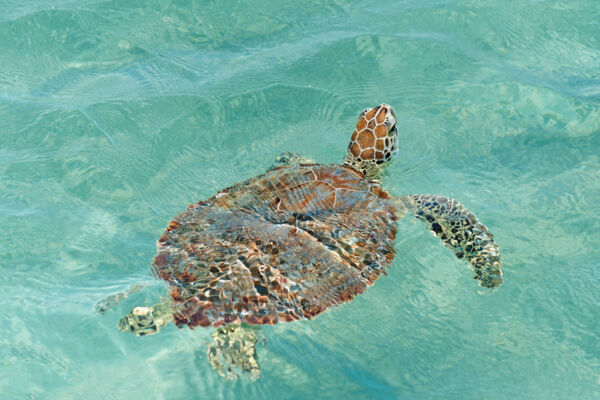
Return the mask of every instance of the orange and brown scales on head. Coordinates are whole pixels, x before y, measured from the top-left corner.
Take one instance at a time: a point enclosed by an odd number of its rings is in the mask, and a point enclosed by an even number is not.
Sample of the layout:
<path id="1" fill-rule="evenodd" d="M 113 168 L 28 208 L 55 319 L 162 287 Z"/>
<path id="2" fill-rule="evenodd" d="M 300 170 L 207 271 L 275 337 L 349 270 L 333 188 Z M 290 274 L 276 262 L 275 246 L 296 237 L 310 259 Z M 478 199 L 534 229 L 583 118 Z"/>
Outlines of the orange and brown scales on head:
<path id="1" fill-rule="evenodd" d="M 364 174 L 368 179 L 378 179 L 381 173 L 382 167 L 390 161 L 396 150 L 397 144 L 397 118 L 394 110 L 390 105 L 382 104 L 373 108 L 365 109 L 361 114 L 351 139 L 346 156 L 343 163 Z"/>

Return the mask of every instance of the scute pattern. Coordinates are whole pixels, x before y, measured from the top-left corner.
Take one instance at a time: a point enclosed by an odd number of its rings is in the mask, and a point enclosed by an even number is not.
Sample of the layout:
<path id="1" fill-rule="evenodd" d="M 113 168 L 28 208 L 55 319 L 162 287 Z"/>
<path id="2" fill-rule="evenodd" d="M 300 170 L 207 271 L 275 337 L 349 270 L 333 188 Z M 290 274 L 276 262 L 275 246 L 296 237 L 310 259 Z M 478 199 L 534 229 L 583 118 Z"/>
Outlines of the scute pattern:
<path id="1" fill-rule="evenodd" d="M 395 206 L 388 195 L 376 183 L 366 180 L 363 175 L 347 167 L 335 165 L 312 165 L 280 167 L 247 181 L 221 191 L 207 201 L 194 204 L 173 220 L 158 242 L 158 253 L 153 263 L 156 275 L 170 283 L 174 308 L 174 319 L 177 326 L 218 326 L 229 323 L 268 324 L 311 318 L 331 306 L 351 299 L 375 281 L 394 258 Z"/>
<path id="2" fill-rule="evenodd" d="M 393 111 L 389 105 L 382 105 L 369 109 L 365 110 L 361 115 L 357 124 L 349 145 L 349 153 L 359 162 L 373 160 L 379 164 L 390 160 L 395 149 L 396 135 L 388 135 L 390 127 L 396 123 L 396 117 Z"/>
<path id="3" fill-rule="evenodd" d="M 479 280 L 483 287 L 493 288 L 499 286 L 502 282 L 501 260 L 498 246 L 494 241 L 494 236 L 479 222 L 477 218 L 456 200 L 437 195 L 421 194 L 404 196 L 401 200 L 408 208 L 414 210 L 417 218 L 426 223 L 429 229 L 442 240 L 445 246 L 451 250 L 460 259 L 464 258 L 469 261 L 475 273 L 474 279 Z"/>
<path id="4" fill-rule="evenodd" d="M 380 179 L 383 165 L 391 161 L 391 159 L 396 150 L 397 132 L 396 125 L 397 121 L 395 112 L 392 107 L 386 104 L 382 104 L 370 109 L 365 109 L 360 116 L 348 147 L 348 151 L 344 159 L 344 164 L 349 166 L 365 175 L 368 179 L 375 180 Z"/>

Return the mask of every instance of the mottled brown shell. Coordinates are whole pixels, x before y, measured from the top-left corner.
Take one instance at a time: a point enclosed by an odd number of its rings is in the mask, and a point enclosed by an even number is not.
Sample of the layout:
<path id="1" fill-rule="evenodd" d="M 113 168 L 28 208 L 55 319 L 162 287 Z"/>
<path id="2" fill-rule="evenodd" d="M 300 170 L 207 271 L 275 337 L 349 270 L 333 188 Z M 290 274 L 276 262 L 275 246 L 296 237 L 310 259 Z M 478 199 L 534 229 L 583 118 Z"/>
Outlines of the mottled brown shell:
<path id="1" fill-rule="evenodd" d="M 228 323 L 269 324 L 313 317 L 332 305 L 350 300 L 373 283 L 394 258 L 394 239 L 396 232 L 394 206 L 389 197 L 377 184 L 364 179 L 363 175 L 347 167 L 335 165 L 298 165 L 278 168 L 222 191 L 206 201 L 191 205 L 173 220 L 158 242 L 158 253 L 154 260 L 154 269 L 158 276 L 170 283 L 175 312 L 175 323 L 179 326 L 217 326 Z"/>

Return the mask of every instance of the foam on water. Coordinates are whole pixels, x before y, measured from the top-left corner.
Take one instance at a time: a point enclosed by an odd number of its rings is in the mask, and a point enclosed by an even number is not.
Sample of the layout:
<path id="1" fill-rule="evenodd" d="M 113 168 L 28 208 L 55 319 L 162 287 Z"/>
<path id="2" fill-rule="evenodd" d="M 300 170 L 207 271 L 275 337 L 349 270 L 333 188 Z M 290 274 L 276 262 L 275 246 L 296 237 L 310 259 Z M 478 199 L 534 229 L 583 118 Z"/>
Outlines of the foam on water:
<path id="1" fill-rule="evenodd" d="M 2 1 L 0 8 L 0 227 L 3 246 L 0 257 L 0 398 L 291 398 L 597 398 L 600 385 L 600 349 L 597 322 L 600 318 L 600 156 L 600 6 L 595 0 L 539 1 L 445 1 L 323 2 L 147 1 Z M 118 319 L 136 305 L 152 305 L 164 289 L 148 275 L 156 240 L 171 218 L 192 202 L 211 196 L 215 191 L 263 172 L 282 151 L 296 151 L 319 162 L 332 163 L 342 159 L 359 111 L 384 101 L 394 106 L 399 117 L 400 147 L 396 162 L 388 169 L 383 184 L 392 194 L 435 193 L 456 197 L 494 232 L 504 258 L 505 283 L 494 293 L 481 293 L 469 270 L 419 224 L 401 220 L 396 246 L 398 254 L 388 275 L 352 302 L 329 311 L 314 320 L 262 328 L 268 344 L 258 349 L 263 372 L 259 381 L 226 382 L 211 369 L 204 354 L 212 329 L 180 330 L 171 325 L 157 335 L 140 338 L 116 331 Z M 94 310 L 94 303 L 137 282 L 149 285 L 100 317 Z"/>

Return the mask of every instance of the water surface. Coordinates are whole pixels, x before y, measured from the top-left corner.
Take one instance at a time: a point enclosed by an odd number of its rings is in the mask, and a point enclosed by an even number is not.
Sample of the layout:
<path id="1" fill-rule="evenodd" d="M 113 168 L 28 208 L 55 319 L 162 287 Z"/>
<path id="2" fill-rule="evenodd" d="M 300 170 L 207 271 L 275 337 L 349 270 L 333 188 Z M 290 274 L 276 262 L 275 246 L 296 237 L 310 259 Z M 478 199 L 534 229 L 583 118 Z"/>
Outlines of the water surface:
<path id="1" fill-rule="evenodd" d="M 438 1 L 322 2 L 150 1 L 0 0 L 0 223 L 3 248 L 0 255 L 0 391 L 6 399 L 332 398 L 589 399 L 599 397 L 600 243 L 600 6 L 597 1 Z M 211 196 L 215 191 L 263 172 L 282 151 L 296 151 L 319 162 L 334 163 L 342 159 L 359 111 L 382 102 L 393 104 L 399 117 L 401 147 L 382 184 L 393 194 L 436 193 L 454 197 L 478 215 L 494 234 L 503 254 L 505 283 L 493 294 L 482 291 L 471 278 L 471 272 L 418 223 L 400 222 L 394 266 L 366 294 L 311 321 L 263 328 L 268 345 L 259 348 L 263 373 L 259 381 L 224 382 L 208 365 L 204 349 L 212 330 L 166 328 L 158 335 L 140 338 L 116 331 L 118 319 L 136 305 L 153 304 L 164 289 L 148 275 L 157 239 L 171 218 L 193 202 Z M 100 317 L 92 308 L 98 300 L 140 282 L 151 285 Z"/>

